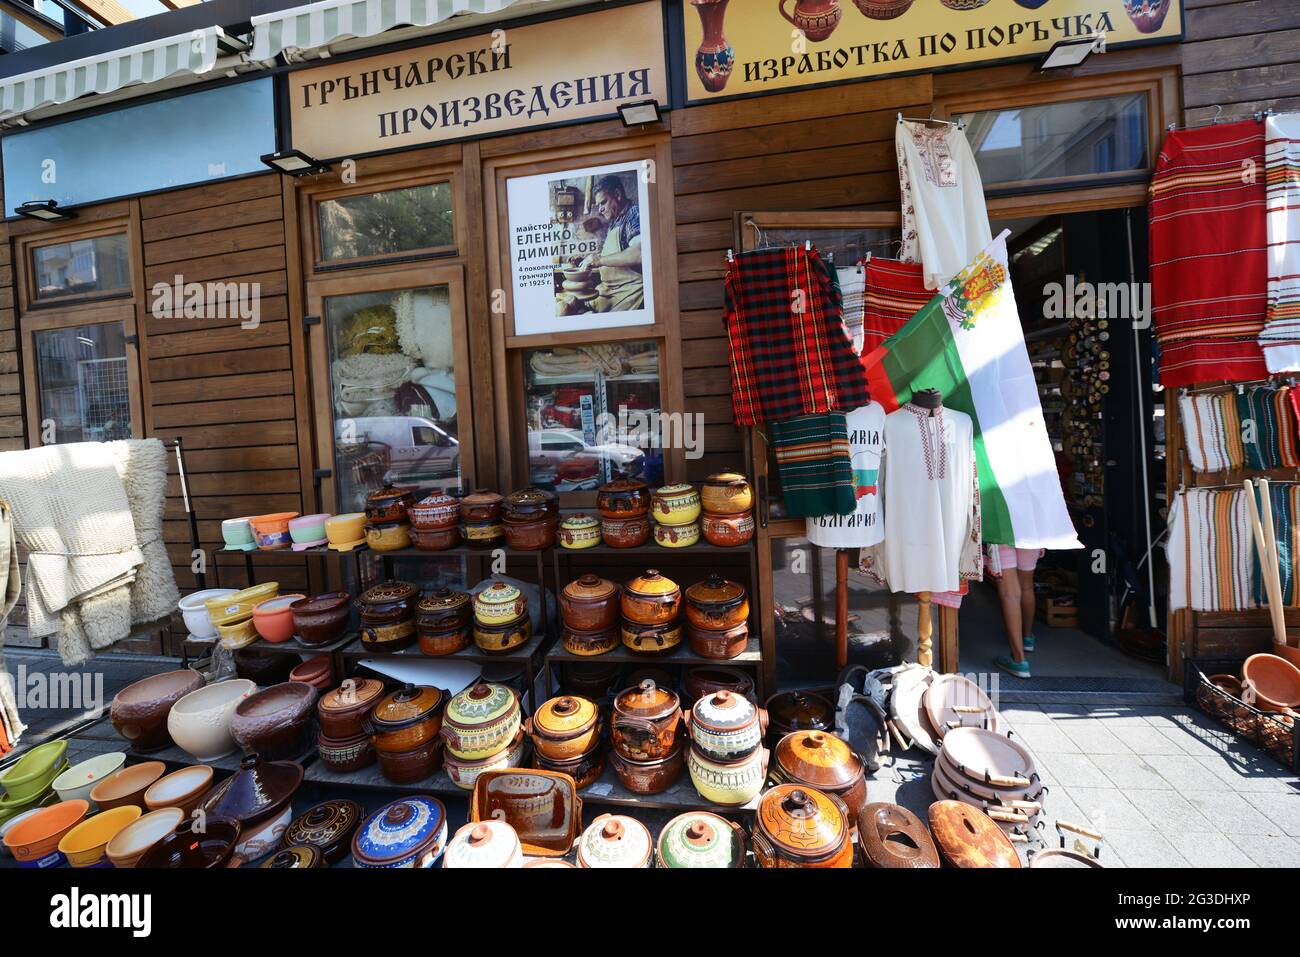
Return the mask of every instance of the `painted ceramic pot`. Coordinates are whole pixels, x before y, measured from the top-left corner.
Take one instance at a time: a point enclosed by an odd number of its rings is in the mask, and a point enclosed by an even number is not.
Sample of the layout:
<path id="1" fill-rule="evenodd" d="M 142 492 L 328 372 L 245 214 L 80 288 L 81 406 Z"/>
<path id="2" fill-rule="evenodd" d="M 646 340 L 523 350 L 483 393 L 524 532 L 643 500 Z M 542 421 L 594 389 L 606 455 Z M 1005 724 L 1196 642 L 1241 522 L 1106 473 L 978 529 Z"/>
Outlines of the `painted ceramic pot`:
<path id="1" fill-rule="evenodd" d="M 292 807 L 286 803 L 280 811 L 268 819 L 261 822 L 249 822 L 242 825 L 239 840 L 235 848 L 235 856 L 242 861 L 252 861 L 264 856 L 280 846 L 285 832 L 292 821 Z"/>
<path id="2" fill-rule="evenodd" d="M 579 840 L 577 859 L 580 868 L 647 868 L 651 866 L 653 853 L 653 841 L 649 832 L 642 823 L 630 816 L 603 814 L 593 820 Z"/>
<path id="3" fill-rule="evenodd" d="M 344 634 L 349 624 L 351 612 L 351 595 L 345 591 L 335 591 L 298 599 L 289 606 L 295 632 L 302 643 L 309 645 L 322 645 L 336 640 Z"/>
<path id="4" fill-rule="evenodd" d="M 732 762 L 748 756 L 761 746 L 766 726 L 766 715 L 747 698 L 724 690 L 720 690 L 695 702 L 686 717 L 691 741 L 704 757 L 721 762 Z"/>
<path id="5" fill-rule="evenodd" d="M 1149 34 L 1158 31 L 1163 24 L 1171 5 L 1169 0 L 1124 0 L 1125 10 L 1137 30 L 1142 33 Z"/>
<path id="6" fill-rule="evenodd" d="M 738 668 L 710 666 L 683 669 L 682 684 L 685 701 L 696 701 L 719 690 L 725 690 L 747 697 L 752 697 L 754 686 L 752 677 Z"/>
<path id="7" fill-rule="evenodd" d="M 601 534 L 604 544 L 614 548 L 630 548 L 642 546 L 649 540 L 653 524 L 646 515 L 621 518 L 602 518 L 601 523 Z"/>
<path id="8" fill-rule="evenodd" d="M 473 790 L 475 782 L 481 774 L 487 771 L 503 770 L 523 766 L 527 740 L 521 728 L 508 746 L 487 757 L 472 760 L 464 759 L 448 754 L 445 759 L 445 767 L 452 782 L 465 790 Z"/>
<path id="9" fill-rule="evenodd" d="M 755 526 L 752 514 L 748 513 L 733 515 L 721 515 L 705 512 L 701 521 L 702 535 L 708 543 L 720 547 L 734 547 L 748 544 L 753 538 Z"/>
<path id="10" fill-rule="evenodd" d="M 657 545 L 668 548 L 684 548 L 697 544 L 700 538 L 700 525 L 697 521 L 688 524 L 676 526 L 666 525 L 655 525 L 654 530 L 654 538 Z"/>
<path id="11" fill-rule="evenodd" d="M 398 752 L 410 750 L 438 736 L 442 726 L 443 714 L 447 701 L 447 693 L 431 686 L 418 686 L 409 683 L 378 701 L 366 720 L 366 729 L 371 735 L 374 746 L 380 752 Z"/>
<path id="12" fill-rule="evenodd" d="M 845 741 L 835 735 L 819 731 L 791 732 L 782 738 L 773 750 L 770 777 L 773 782 L 803 785 L 839 798 L 848 810 L 850 827 L 853 828 L 860 812 L 868 804 L 864 764 Z"/>
<path id="13" fill-rule="evenodd" d="M 419 550 L 432 552 L 443 551 L 458 546 L 461 541 L 461 531 L 459 526 L 454 525 L 446 528 L 428 529 L 419 529 L 412 527 L 409 534 L 412 545 Z"/>
<path id="14" fill-rule="evenodd" d="M 639 625 L 662 625 L 676 621 L 682 597 L 681 589 L 677 584 L 654 569 L 649 569 L 640 576 L 631 580 L 624 586 L 621 596 L 621 610 L 623 618 L 628 622 Z"/>
<path id="15" fill-rule="evenodd" d="M 348 678 L 338 687 L 322 695 L 317 702 L 318 720 L 321 734 L 333 738 L 350 738 L 365 732 L 365 720 L 383 696 L 384 688 L 382 681 L 372 678 Z"/>
<path id="16" fill-rule="evenodd" d="M 291 822 L 285 834 L 285 844 L 292 846 L 312 846 L 318 849 L 327 864 L 337 863 L 348 853 L 352 837 L 360 825 L 363 815 L 361 806 L 354 801 L 343 799 L 333 799 L 314 806 Z"/>
<path id="17" fill-rule="evenodd" d="M 653 492 L 652 497 L 651 515 L 657 524 L 663 526 L 683 526 L 695 523 L 701 512 L 701 504 L 699 492 L 690 483 L 679 483 L 660 487 Z"/>
<path id="18" fill-rule="evenodd" d="M 297 517 L 299 512 L 282 512 L 249 517 L 249 521 L 259 550 L 276 550 L 288 548 L 292 542 L 289 530 L 289 521 Z"/>
<path id="19" fill-rule="evenodd" d="M 459 829 L 449 843 L 443 861 L 443 869 L 511 869 L 523 867 L 523 851 L 517 833 L 507 822 L 498 820 L 485 820 L 466 824 Z"/>
<path id="20" fill-rule="evenodd" d="M 614 750 L 609 751 L 609 759 L 622 785 L 628 790 L 637 794 L 656 794 L 667 790 L 679 779 L 685 763 L 685 744 L 679 741 L 674 750 L 665 757 L 657 760 L 636 761 L 628 758 Z"/>
<path id="21" fill-rule="evenodd" d="M 745 864 L 746 841 L 743 829 L 738 825 L 718 815 L 702 811 L 692 811 L 671 819 L 661 831 L 656 846 L 657 866 L 661 868 L 742 868 Z"/>
<path id="22" fill-rule="evenodd" d="M 515 550 L 526 551 L 538 551 L 555 547 L 557 521 L 553 516 L 544 513 L 538 516 L 522 520 L 513 520 L 508 517 L 502 522 L 507 547 Z"/>
<path id="23" fill-rule="evenodd" d="M 202 827 L 196 819 L 185 819 L 175 831 L 162 839 L 145 852 L 136 865 L 139 869 L 224 868 L 229 865 L 240 839 L 241 825 L 235 820 L 213 816 L 206 819 Z"/>
<path id="24" fill-rule="evenodd" d="M 330 516 L 322 513 L 297 517 L 289 521 L 288 525 L 290 534 L 293 543 L 292 550 L 300 551 L 326 544 L 328 540 L 325 525 Z"/>
<path id="25" fill-rule="evenodd" d="M 460 517 L 460 501 L 447 493 L 439 491 L 429 495 L 408 507 L 407 515 L 412 528 L 420 531 L 444 530 L 458 527 Z"/>
<path id="26" fill-rule="evenodd" d="M 639 685 L 620 692 L 614 699 L 611 723 L 611 743 L 619 755 L 633 761 L 653 761 L 669 757 L 677 747 L 681 735 L 682 715 L 678 694 L 647 679 Z"/>
<path id="27" fill-rule="evenodd" d="M 488 626 L 505 625 L 516 622 L 528 613 L 527 600 L 517 586 L 503 581 L 497 581 L 475 594 L 473 599 L 474 617 L 477 623 Z"/>
<path id="28" fill-rule="evenodd" d="M 466 545 L 471 548 L 478 549 L 487 549 L 497 547 L 505 543 L 505 532 L 503 522 L 497 521 L 469 522 L 462 525 L 460 531 Z"/>
<path id="29" fill-rule="evenodd" d="M 495 492 L 484 490 L 476 490 L 460 500 L 460 515 L 463 523 L 469 524 L 485 522 L 499 524 L 502 514 L 503 496 Z"/>
<path id="30" fill-rule="evenodd" d="M 682 627 L 675 622 L 658 625 L 641 625 L 624 621 L 620 627 L 620 639 L 624 648 L 633 653 L 648 656 L 665 656 L 673 653 L 682 642 Z"/>
<path id="31" fill-rule="evenodd" d="M 374 552 L 390 552 L 407 548 L 411 546 L 410 525 L 404 520 L 389 522 L 368 522 L 365 529 L 367 546 Z"/>
<path id="32" fill-rule="evenodd" d="M 764 794 L 755 816 L 752 835 L 755 856 L 760 866 L 767 868 L 847 868 L 852 866 L 853 848 L 850 838 L 850 821 L 848 811 L 839 799 L 803 785 L 786 784 L 774 787 Z"/>
<path id="33" fill-rule="evenodd" d="M 596 744 L 588 753 L 566 760 L 551 760 L 535 750 L 533 757 L 533 767 L 542 770 L 565 774 L 572 778 L 576 789 L 581 790 L 596 782 L 604 772 L 605 764 L 605 751 L 598 740 Z"/>
<path id="34" fill-rule="evenodd" d="M 257 545 L 251 526 L 249 517 L 240 517 L 223 520 L 221 527 L 223 540 L 227 549 L 233 550 L 248 551 L 256 549 Z"/>
<path id="35" fill-rule="evenodd" d="M 207 611 L 206 603 L 209 599 L 226 597 L 235 593 L 237 589 L 206 589 L 183 596 L 178 603 L 186 628 L 192 637 L 203 640 L 211 639 L 217 637 L 217 631 Z"/>
<path id="36" fill-rule="evenodd" d="M 235 743 L 230 733 L 230 722 L 239 703 L 258 689 L 251 680 L 233 679 L 198 688 L 178 701 L 169 713 L 167 721 L 169 733 L 176 744 L 202 763 L 209 763 L 235 749 Z"/>
<path id="37" fill-rule="evenodd" d="M 583 697 L 567 695 L 547 700 L 525 724 L 525 731 L 532 740 L 535 752 L 542 757 L 555 761 L 571 760 L 585 755 L 599 744 L 600 736 L 599 712 L 594 702 Z"/>
<path id="38" fill-rule="evenodd" d="M 333 771 L 341 773 L 348 773 L 368 767 L 376 761 L 376 753 L 368 735 L 361 734 L 338 738 L 327 736 L 322 733 L 317 740 L 317 753 L 322 762 Z"/>
<path id="39" fill-rule="evenodd" d="M 559 512 L 558 497 L 552 492 L 536 487 L 528 487 L 511 493 L 505 499 L 503 505 L 503 517 L 506 522 L 529 522 L 544 516 L 550 517 L 558 520 Z"/>
<path id="40" fill-rule="evenodd" d="M 451 756 L 462 761 L 475 761 L 496 755 L 519 734 L 522 721 L 519 703 L 514 691 L 505 685 L 480 682 L 452 697 L 447 705 L 441 732 L 447 743 L 447 749 Z"/>
<path id="41" fill-rule="evenodd" d="M 374 627 L 406 622 L 410 623 L 413 632 L 415 608 L 419 592 L 418 587 L 412 583 L 400 581 L 389 581 L 374 586 L 366 590 L 355 602 L 360 614 L 362 624 Z"/>
<path id="42" fill-rule="evenodd" d="M 322 868 L 326 866 L 320 853 L 315 847 L 303 845 L 291 845 L 278 850 L 258 866 L 262 869 L 309 869 Z"/>
<path id="43" fill-rule="evenodd" d="M 363 625 L 358 633 L 363 650 L 371 654 L 391 654 L 404 650 L 417 641 L 414 619 L 408 619 L 400 622 L 375 626 Z"/>
<path id="44" fill-rule="evenodd" d="M 649 512 L 651 501 L 651 493 L 646 483 L 633 479 L 618 479 L 604 484 L 598 489 L 597 504 L 600 515 L 607 519 L 615 519 L 645 516 Z"/>
<path id="45" fill-rule="evenodd" d="M 429 657 L 443 657 L 455 654 L 470 646 L 472 642 L 472 628 L 468 625 L 439 630 L 425 628 L 417 623 L 417 636 L 421 653 Z"/>
<path id="46" fill-rule="evenodd" d="M 411 488 L 387 484 L 381 488 L 367 495 L 365 509 L 366 521 L 371 524 L 380 523 L 407 522 L 407 510 L 415 501 L 415 491 Z"/>
<path id="47" fill-rule="evenodd" d="M 701 629 L 691 625 L 687 625 L 687 637 L 692 651 L 700 657 L 718 660 L 727 660 L 735 658 L 744 652 L 748 646 L 749 630 L 747 623 L 743 622 L 728 629 L 718 630 Z"/>
<path id="48" fill-rule="evenodd" d="M 711 92 L 720 92 L 726 86 L 734 67 L 735 57 L 733 48 L 724 34 L 724 21 L 728 0 L 690 0 L 702 20 L 702 39 L 695 56 L 695 67 L 699 78 L 705 89 Z"/>
<path id="49" fill-rule="evenodd" d="M 689 586 L 684 592 L 686 620 L 696 628 L 716 630 L 731 628 L 748 622 L 750 609 L 746 589 L 739 583 L 727 580 L 717 573 L 711 573 L 705 580 Z"/>
<path id="50" fill-rule="evenodd" d="M 316 736 L 316 704 L 318 693 L 313 686 L 300 682 L 286 682 L 256 692 L 240 702 L 231 718 L 230 732 L 236 743 L 247 753 L 255 753 L 270 761 L 296 758 L 310 750 Z"/>
<path id="51" fill-rule="evenodd" d="M 785 735 L 797 730 L 814 731 L 832 731 L 835 723 L 835 708 L 829 701 L 819 695 L 801 691 L 780 692 L 768 698 L 764 705 L 769 721 L 767 740 L 770 746 L 774 746 Z"/>
<path id="52" fill-rule="evenodd" d="M 446 588 L 442 588 L 420 599 L 416 607 L 417 623 L 420 628 L 432 631 L 438 631 L 467 626 L 471 619 L 472 598 L 468 592 Z"/>
<path id="53" fill-rule="evenodd" d="M 110 707 L 110 718 L 114 727 L 137 751 L 146 752 L 169 746 L 173 743 L 168 728 L 168 715 L 176 702 L 205 684 L 202 674 L 189 668 L 148 676 L 127 686 L 116 694 Z"/>
<path id="54" fill-rule="evenodd" d="M 837 0 L 796 0 L 793 12 L 786 10 L 790 0 L 779 0 L 778 7 L 780 14 L 801 31 L 810 41 L 817 42 L 825 40 L 833 33 L 841 19 L 842 13 Z"/>
<path id="55" fill-rule="evenodd" d="M 766 776 L 769 753 L 765 748 L 758 748 L 748 756 L 732 762 L 718 761 L 708 758 L 693 745 L 688 749 L 687 766 L 692 782 L 700 795 L 710 802 L 725 806 L 739 806 L 749 803 L 760 793 Z"/>
<path id="56" fill-rule="evenodd" d="M 734 471 L 725 471 L 711 474 L 701 486 L 701 502 L 703 512 L 718 515 L 731 515 L 748 513 L 753 506 L 753 496 L 750 482 L 741 474 Z"/>
<path id="57" fill-rule="evenodd" d="M 353 835 L 351 846 L 355 866 L 371 868 L 411 868 L 420 869 L 432 867 L 443 853 L 448 833 L 446 809 L 440 800 L 428 795 L 411 795 L 399 799 L 379 809 L 363 822 Z"/>
<path id="58" fill-rule="evenodd" d="M 564 519 L 558 530 L 557 535 L 560 547 L 577 550 L 595 547 L 602 542 L 601 525 L 599 520 L 584 513 L 576 513 Z"/>
<path id="59" fill-rule="evenodd" d="M 560 593 L 559 602 L 562 619 L 568 628 L 582 632 L 607 632 L 618 624 L 620 614 L 620 587 L 614 583 L 590 572 L 568 583 Z"/>
<path id="60" fill-rule="evenodd" d="M 260 603 L 254 608 L 252 618 L 254 628 L 263 639 L 272 643 L 282 643 L 294 637 L 295 631 L 294 621 L 291 605 L 307 596 L 301 594 L 279 595 Z"/>
<path id="61" fill-rule="evenodd" d="M 445 762 L 445 742 L 439 737 L 423 743 L 407 751 L 375 751 L 381 773 L 385 779 L 393 783 L 408 784 L 427 779 L 442 769 Z"/>
<path id="62" fill-rule="evenodd" d="M 355 512 L 337 515 L 327 520 L 325 524 L 326 535 L 331 549 L 339 551 L 350 551 L 365 542 L 365 512 Z"/>
<path id="63" fill-rule="evenodd" d="M 531 623 L 529 617 L 525 616 L 514 622 L 490 626 L 475 622 L 472 628 L 472 636 L 475 646 L 486 654 L 505 654 L 526 644 L 531 639 Z"/>
<path id="64" fill-rule="evenodd" d="M 563 631 L 562 638 L 564 648 L 572 654 L 584 657 L 595 657 L 612 651 L 621 644 L 621 631 L 616 627 L 601 631 L 588 632 L 571 629 L 566 627 Z"/>
<path id="65" fill-rule="evenodd" d="M 884 20 L 897 18 L 911 7 L 914 0 L 854 0 L 854 4 L 863 15 L 871 19 Z M 1016 0 L 1027 7 L 1030 2 L 1039 5 L 1047 0 Z"/>

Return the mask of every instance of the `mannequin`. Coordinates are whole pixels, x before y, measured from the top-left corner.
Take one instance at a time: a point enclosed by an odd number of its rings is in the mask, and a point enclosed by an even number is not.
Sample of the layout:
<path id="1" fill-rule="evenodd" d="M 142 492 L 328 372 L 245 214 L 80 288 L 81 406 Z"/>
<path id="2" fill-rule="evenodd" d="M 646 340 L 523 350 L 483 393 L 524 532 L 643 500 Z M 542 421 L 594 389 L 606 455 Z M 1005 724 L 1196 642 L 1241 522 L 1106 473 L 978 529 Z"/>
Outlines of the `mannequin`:
<path id="1" fill-rule="evenodd" d="M 930 411 L 932 415 L 942 408 L 942 397 L 940 393 L 937 389 L 924 389 L 913 393 L 910 401 L 912 404 Z"/>

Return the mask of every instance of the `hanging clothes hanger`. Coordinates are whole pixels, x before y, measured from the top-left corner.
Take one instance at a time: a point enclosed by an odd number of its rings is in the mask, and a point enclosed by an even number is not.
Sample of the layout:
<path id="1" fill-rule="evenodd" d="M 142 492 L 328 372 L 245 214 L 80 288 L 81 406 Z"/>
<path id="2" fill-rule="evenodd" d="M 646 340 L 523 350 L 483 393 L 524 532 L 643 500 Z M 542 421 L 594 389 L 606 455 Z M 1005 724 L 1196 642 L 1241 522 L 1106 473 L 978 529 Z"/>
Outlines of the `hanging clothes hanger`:
<path id="1" fill-rule="evenodd" d="M 1166 132 L 1172 132 L 1179 129 L 1186 130 L 1208 126 L 1216 125 L 1223 121 L 1224 107 L 1220 104 L 1214 104 L 1215 113 L 1209 122 L 1197 126 L 1187 125 L 1180 127 L 1175 123 L 1167 124 Z M 1275 114 L 1275 110 L 1270 108 L 1260 111 L 1256 111 L 1251 115 L 1256 122 L 1261 122 L 1267 117 Z"/>
<path id="2" fill-rule="evenodd" d="M 923 123 L 931 123 L 945 125 L 954 127 L 958 129 L 964 129 L 964 121 L 960 119 L 954 121 L 935 118 L 933 108 L 930 113 L 929 117 L 925 118 L 911 117 L 906 117 L 900 112 L 896 113 L 898 123 L 908 122 Z"/>

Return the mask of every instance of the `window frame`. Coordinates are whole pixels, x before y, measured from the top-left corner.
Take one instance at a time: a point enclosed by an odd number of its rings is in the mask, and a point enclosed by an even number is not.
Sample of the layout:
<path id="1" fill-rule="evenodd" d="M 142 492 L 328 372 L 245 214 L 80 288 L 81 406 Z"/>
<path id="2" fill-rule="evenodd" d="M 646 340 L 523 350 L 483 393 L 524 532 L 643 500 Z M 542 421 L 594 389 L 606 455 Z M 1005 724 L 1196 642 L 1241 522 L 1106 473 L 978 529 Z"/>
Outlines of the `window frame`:
<path id="1" fill-rule="evenodd" d="M 22 281 L 18 283 L 21 304 L 24 311 L 65 308 L 73 305 L 130 299 L 134 295 L 133 280 L 135 266 L 129 221 L 117 221 L 88 228 L 84 226 L 72 233 L 38 233 L 16 239 L 18 259 L 22 264 L 23 273 Z M 126 243 L 128 280 L 127 286 L 111 290 L 76 293 L 46 297 L 38 297 L 36 288 L 37 274 L 34 257 L 36 250 L 114 235 L 122 235 Z"/>

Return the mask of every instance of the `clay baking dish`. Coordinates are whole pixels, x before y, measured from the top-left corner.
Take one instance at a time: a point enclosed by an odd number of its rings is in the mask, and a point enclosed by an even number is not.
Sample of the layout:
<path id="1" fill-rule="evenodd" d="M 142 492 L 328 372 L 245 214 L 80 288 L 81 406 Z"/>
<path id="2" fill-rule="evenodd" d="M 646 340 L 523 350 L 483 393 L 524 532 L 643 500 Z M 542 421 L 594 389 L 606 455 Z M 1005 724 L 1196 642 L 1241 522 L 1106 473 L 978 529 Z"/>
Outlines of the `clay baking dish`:
<path id="1" fill-rule="evenodd" d="M 289 607 L 297 637 L 303 644 L 314 645 L 326 644 L 341 637 L 349 624 L 351 609 L 351 595 L 345 591 L 335 591 L 295 600 Z"/>
<path id="2" fill-rule="evenodd" d="M 1273 711 L 1286 711 L 1300 706 L 1300 669 L 1278 656 L 1270 654 L 1256 654 L 1247 658 L 1242 667 L 1243 691 L 1253 686 L 1256 706 L 1262 710 Z"/>
<path id="3" fill-rule="evenodd" d="M 153 751 L 173 744 L 168 729 L 168 715 L 173 705 L 181 698 L 204 685 L 204 679 L 199 672 L 187 668 L 149 676 L 131 684 L 117 693 L 110 708 L 110 716 L 115 729 L 140 752 Z"/>

